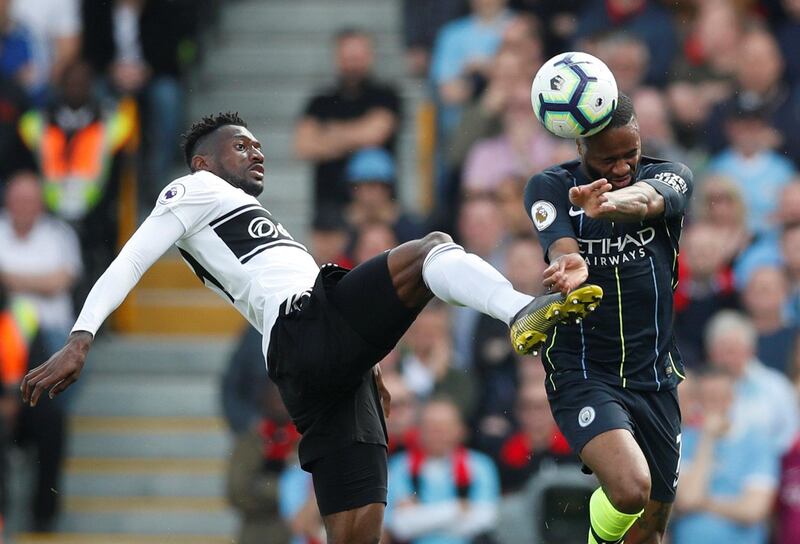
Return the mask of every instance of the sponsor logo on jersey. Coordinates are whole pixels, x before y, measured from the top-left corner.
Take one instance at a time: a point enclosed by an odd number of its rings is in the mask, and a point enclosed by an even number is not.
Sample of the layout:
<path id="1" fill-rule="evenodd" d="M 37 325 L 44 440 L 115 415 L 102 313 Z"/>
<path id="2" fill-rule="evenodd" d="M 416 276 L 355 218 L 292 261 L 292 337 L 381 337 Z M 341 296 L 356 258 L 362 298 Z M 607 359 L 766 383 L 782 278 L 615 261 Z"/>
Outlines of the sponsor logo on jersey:
<path id="1" fill-rule="evenodd" d="M 531 216 L 534 224 L 538 231 L 542 231 L 552 224 L 556 218 L 556 210 L 553 204 L 547 201 L 541 200 L 534 203 L 531 208 Z"/>
<path id="2" fill-rule="evenodd" d="M 590 406 L 586 406 L 579 411 L 578 418 L 578 422 L 580 427 L 584 428 L 591 424 L 594 420 L 596 415 L 594 408 Z"/>
<path id="3" fill-rule="evenodd" d="M 589 266 L 615 266 L 646 257 L 645 247 L 655 239 L 656 233 L 654 227 L 646 227 L 634 233 L 629 233 L 614 238 L 588 239 L 578 238 L 580 251 Z"/>
<path id="4" fill-rule="evenodd" d="M 248 234 L 253 238 L 275 238 L 282 236 L 290 239 L 292 238 L 286 229 L 279 223 L 275 223 L 266 217 L 254 217 L 248 225 Z"/>
<path id="5" fill-rule="evenodd" d="M 653 178 L 670 187 L 677 192 L 685 195 L 688 190 L 688 186 L 685 180 L 680 176 L 671 172 L 659 172 Z"/>
<path id="6" fill-rule="evenodd" d="M 174 183 L 165 189 L 161 195 L 158 200 L 160 204 L 167 204 L 171 202 L 174 202 L 180 199 L 185 195 L 186 191 L 185 187 L 180 183 Z"/>

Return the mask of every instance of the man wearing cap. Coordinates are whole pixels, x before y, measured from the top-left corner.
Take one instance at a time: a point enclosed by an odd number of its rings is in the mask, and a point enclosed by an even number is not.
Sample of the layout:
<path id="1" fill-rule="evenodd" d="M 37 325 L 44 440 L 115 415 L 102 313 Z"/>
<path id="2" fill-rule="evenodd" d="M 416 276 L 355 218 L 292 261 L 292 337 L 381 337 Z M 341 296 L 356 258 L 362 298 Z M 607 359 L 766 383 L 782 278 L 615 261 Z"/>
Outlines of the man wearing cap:
<path id="1" fill-rule="evenodd" d="M 401 209 L 395 198 L 395 187 L 396 173 L 394 161 L 389 153 L 381 148 L 368 148 L 356 152 L 347 164 L 346 178 L 350 186 L 352 198 L 347 214 L 347 220 L 356 229 L 365 223 L 376 222 L 386 223 L 392 227 L 399 243 L 404 242 L 421 237 L 425 232 L 419 219 Z"/>

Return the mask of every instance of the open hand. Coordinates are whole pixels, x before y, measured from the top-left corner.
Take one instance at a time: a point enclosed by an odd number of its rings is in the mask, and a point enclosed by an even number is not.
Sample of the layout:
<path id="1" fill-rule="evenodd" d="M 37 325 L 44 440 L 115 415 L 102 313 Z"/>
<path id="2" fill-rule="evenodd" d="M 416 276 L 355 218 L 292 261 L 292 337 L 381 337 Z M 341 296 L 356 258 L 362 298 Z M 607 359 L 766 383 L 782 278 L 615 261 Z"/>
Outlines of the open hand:
<path id="1" fill-rule="evenodd" d="M 577 253 L 568 253 L 561 256 L 552 261 L 550 265 L 543 271 L 543 282 L 546 287 L 558 290 L 565 294 L 583 284 L 588 277 L 588 267 L 584 259 Z"/>
<path id="2" fill-rule="evenodd" d="M 595 218 L 600 217 L 605 213 L 616 211 L 616 208 L 610 201 L 607 195 L 614 187 L 603 177 L 589 184 L 570 188 L 569 193 L 569 200 L 575 206 L 583 209 L 588 217 Z"/>
<path id="3" fill-rule="evenodd" d="M 23 401 L 33 406 L 37 405 L 39 398 L 47 390 L 51 399 L 63 391 L 78 379 L 82 369 L 93 338 L 89 332 L 79 331 L 71 335 L 66 345 L 43 364 L 28 372 L 23 379 L 20 387 Z"/>

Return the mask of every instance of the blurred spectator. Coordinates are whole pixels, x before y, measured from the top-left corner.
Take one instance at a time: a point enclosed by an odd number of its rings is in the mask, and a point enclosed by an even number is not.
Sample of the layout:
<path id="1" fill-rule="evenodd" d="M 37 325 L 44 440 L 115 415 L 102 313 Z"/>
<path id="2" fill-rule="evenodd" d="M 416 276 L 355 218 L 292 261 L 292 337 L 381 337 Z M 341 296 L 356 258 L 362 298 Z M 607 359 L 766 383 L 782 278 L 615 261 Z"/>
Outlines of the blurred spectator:
<path id="1" fill-rule="evenodd" d="M 792 448 L 782 459 L 781 464 L 780 480 L 777 500 L 774 544 L 793 544 L 800 541 L 800 436 Z"/>
<path id="2" fill-rule="evenodd" d="M 336 35 L 334 57 L 337 78 L 334 85 L 321 91 L 310 100 L 295 128 L 294 151 L 299 158 L 313 162 L 315 166 L 315 195 L 314 210 L 315 216 L 330 208 L 341 212 L 349 200 L 350 192 L 345 177 L 345 168 L 352 153 L 364 147 L 382 147 L 393 154 L 400 118 L 400 99 L 397 92 L 392 86 L 376 81 L 373 76 L 374 50 L 373 38 L 364 31 L 356 29 L 343 29 Z"/>
<path id="3" fill-rule="evenodd" d="M 497 470 L 490 458 L 478 452 L 466 449 L 463 445 L 465 429 L 457 407 L 447 399 L 435 399 L 425 405 L 422 412 L 420 449 L 395 455 L 390 459 L 389 476 L 390 485 L 385 525 L 394 538 L 414 544 L 432 543 L 449 544 L 466 544 L 492 528 L 496 520 L 499 497 L 499 484 Z"/>
<path id="4" fill-rule="evenodd" d="M 33 70 L 29 83 L 35 103 L 39 106 L 44 106 L 49 97 L 50 86 L 54 85 L 61 80 L 64 69 L 78 59 L 80 51 L 82 24 L 80 17 L 80 0 L 3 0 L 3 5 L 11 1 L 13 17 L 27 28 L 31 33 L 31 56 L 33 63 Z"/>
<path id="5" fill-rule="evenodd" d="M 362 224 L 355 234 L 355 238 L 353 242 L 352 255 L 353 264 L 357 265 L 397 246 L 398 242 L 394 231 L 390 225 L 386 223 L 378 221 L 370 221 Z"/>
<path id="6" fill-rule="evenodd" d="M 487 195 L 468 199 L 462 204 L 458 219 L 458 239 L 467 251 L 477 254 L 497 269 L 505 272 L 506 252 L 505 245 L 507 234 L 497 201 Z M 452 314 L 452 333 L 458 368 L 468 368 L 472 365 L 473 351 L 473 340 L 477 324 L 481 314 L 467 307 L 456 307 L 451 309 Z"/>
<path id="7" fill-rule="evenodd" d="M 763 266 L 753 270 L 742 296 L 744 306 L 752 320 L 757 333 L 757 358 L 767 366 L 788 376 L 790 359 L 798 332 L 797 326 L 790 324 L 787 319 L 788 283 L 786 272 L 781 268 L 773 266 Z"/>
<path id="8" fill-rule="evenodd" d="M 395 163 L 390 154 L 382 148 L 365 148 L 354 153 L 347 165 L 345 176 L 351 187 L 351 203 L 348 209 L 347 218 L 350 225 L 356 229 L 367 222 L 383 222 L 391 225 L 398 243 L 420 238 L 426 233 L 419 219 L 403 211 L 396 199 L 395 190 L 396 176 Z"/>
<path id="9" fill-rule="evenodd" d="M 348 226 L 340 212 L 336 210 L 329 210 L 316 215 L 311 226 L 310 238 L 311 242 L 311 251 L 316 262 L 320 265 L 334 263 L 347 268 L 353 268 L 352 259 L 346 254 L 349 239 Z"/>
<path id="10" fill-rule="evenodd" d="M 42 342 L 36 342 L 38 331 L 38 317 L 35 309 L 29 302 L 18 300 L 12 303 L 5 288 L 0 282 L 0 535 L 2 535 L 2 519 L 7 514 L 9 501 L 8 450 L 12 440 L 11 436 L 21 407 L 18 390 L 21 380 L 28 368 L 31 349 Z M 34 354 L 35 358 L 44 353 Z"/>
<path id="11" fill-rule="evenodd" d="M 737 56 L 736 87 L 734 95 L 715 107 L 711 113 L 706 127 L 707 143 L 710 151 L 714 153 L 720 152 L 726 145 L 727 120 L 741 112 L 757 112 L 766 119 L 771 132 L 763 129 L 756 136 L 754 144 L 762 149 L 768 143 L 787 154 L 796 164 L 800 163 L 800 136 L 797 132 L 796 128 L 800 119 L 800 95 L 793 92 L 781 79 L 784 69 L 783 58 L 774 37 L 764 29 L 757 27 L 747 31 L 739 37 L 739 47 Z M 767 136 L 770 142 L 764 141 Z"/>
<path id="12" fill-rule="evenodd" d="M 678 544 L 702 544 L 727 542 L 741 544 L 767 544 L 767 523 L 775 497 L 778 473 L 778 457 L 765 434 L 766 429 L 749 427 L 746 422 L 738 418 L 733 407 L 736 401 L 735 378 L 720 370 L 706 372 L 699 380 L 699 401 L 703 408 L 703 421 L 700 428 L 684 427 L 682 435 L 682 460 L 680 484 L 677 493 L 675 507 L 679 515 L 673 525 L 673 543 Z"/>
<path id="13" fill-rule="evenodd" d="M 508 94 L 503 108 L 500 114 L 502 121 L 502 133 L 496 137 L 478 141 L 471 149 L 467 157 L 463 173 L 463 191 L 467 196 L 494 192 L 502 181 L 510 176 L 518 176 L 526 179 L 551 165 L 557 142 L 544 128 L 531 112 L 530 95 L 530 81 L 526 79 L 516 78 L 506 90 Z"/>
<path id="14" fill-rule="evenodd" d="M 432 300 L 420 313 L 416 321 L 412 324 L 403 340 L 409 351 L 400 360 L 400 372 L 407 387 L 422 401 L 436 395 L 446 394 L 458 408 L 462 418 L 467 419 L 473 414 L 477 399 L 475 377 L 470 373 L 456 368 L 453 361 L 454 355 L 452 340 L 448 333 L 449 325 L 449 307 L 437 300 Z"/>
<path id="15" fill-rule="evenodd" d="M 724 253 L 728 262 L 735 262 L 754 240 L 754 235 L 747 224 L 747 209 L 740 189 L 729 177 L 718 175 L 712 175 L 704 178 L 696 189 L 694 201 L 692 205 L 691 214 L 694 219 L 702 221 L 718 229 L 719 237 L 718 242 L 724 249 Z"/>
<path id="16" fill-rule="evenodd" d="M 639 126 L 642 149 L 643 154 L 675 162 L 687 162 L 687 153 L 676 140 L 671 123 L 669 108 L 664 94 L 656 89 L 648 87 L 644 87 L 637 90 L 631 95 Z"/>
<path id="17" fill-rule="evenodd" d="M 511 20 L 511 12 L 506 9 L 507 0 L 470 0 L 471 14 L 451 22 L 442 27 L 436 39 L 431 61 L 431 71 L 430 75 L 440 106 L 438 113 L 440 131 L 445 140 L 456 126 L 463 106 L 476 94 L 477 86 L 487 78 L 492 57 L 499 48 L 503 32 Z"/>
<path id="18" fill-rule="evenodd" d="M 767 111 L 760 107 L 754 108 L 747 104 L 740 102 L 738 108 L 728 110 L 725 125 L 725 131 L 730 145 L 713 157 L 708 167 L 709 172 L 727 176 L 736 183 L 747 205 L 747 217 L 749 229 L 756 234 L 764 232 L 769 229 L 771 217 L 775 212 L 780 192 L 784 186 L 790 182 L 795 173 L 795 168 L 793 163 L 775 150 L 778 139 L 776 132 L 768 125 Z"/>
<path id="19" fill-rule="evenodd" d="M 517 393 L 520 360 L 512 349 L 508 341 L 508 328 L 506 324 L 490 317 L 481 315 L 476 326 L 473 341 L 473 362 L 470 371 L 476 378 L 479 386 L 478 406 L 474 419 L 476 423 L 476 432 L 481 435 L 477 439 L 497 437 L 508 433 L 511 426 Z M 544 290 L 542 282 L 542 272 L 546 266 L 541 248 L 537 240 L 529 234 L 513 238 L 509 243 L 506 256 L 505 275 L 518 291 L 533 295 L 543 294 Z"/>
<path id="20" fill-rule="evenodd" d="M 51 354 L 59 350 L 64 344 L 75 318 L 71 297 L 71 290 L 82 271 L 80 247 L 76 235 L 69 226 L 45 213 L 41 185 L 33 172 L 21 171 L 13 176 L 8 185 L 5 196 L 5 210 L 0 216 L 0 281 L 13 297 L 25 298 L 37 307 L 45 347 Z"/>
<path id="21" fill-rule="evenodd" d="M 1 195 L 9 176 L 18 170 L 35 168 L 34 160 L 22 142 L 18 130 L 19 120 L 22 114 L 28 110 L 29 105 L 27 96 L 21 87 L 11 80 L 0 77 L 0 193 Z"/>
<path id="22" fill-rule="evenodd" d="M 684 145 L 696 145 L 704 136 L 700 133 L 713 107 L 730 96 L 734 83 L 734 77 L 739 59 L 739 43 L 744 31 L 744 18 L 735 3 L 724 0 L 711 0 L 691 3 L 697 11 L 687 25 L 682 54 L 678 55 L 673 63 L 673 72 L 667 94 L 674 119 L 678 138 Z"/>
<path id="23" fill-rule="evenodd" d="M 669 72 L 669 66 L 677 50 L 676 38 L 671 15 L 660 3 L 654 0 L 589 0 L 585 8 L 581 11 L 575 36 L 579 50 L 586 49 L 580 46 L 581 38 L 591 38 L 611 30 L 624 30 L 638 37 L 647 45 L 650 61 L 647 68 L 645 82 L 652 85 L 661 86 L 666 83 Z"/>
<path id="24" fill-rule="evenodd" d="M 32 501 L 30 508 L 24 510 L 30 513 L 30 529 L 37 532 L 53 532 L 59 511 L 60 502 L 58 494 L 52 491 L 60 488 L 61 471 L 65 452 L 66 419 L 61 399 L 54 401 L 44 395 L 35 409 L 21 402 L 19 390 L 19 383 L 26 372 L 46 360 L 49 355 L 40 326 L 40 315 L 35 306 L 24 299 L 12 300 L 7 290 L 0 283 L 0 381 L 2 387 L 0 397 L 0 450 L 4 450 L 8 445 L 23 449 L 24 458 L 30 462 L 30 469 L 34 474 Z M 5 483 L 8 479 L 5 465 L 0 465 L 0 492 L 6 492 Z M 0 504 L 7 497 L 0 495 Z M 0 509 L 0 519 L 4 512 Z"/>
<path id="25" fill-rule="evenodd" d="M 730 374 L 735 381 L 734 421 L 756 428 L 763 432 L 770 447 L 781 456 L 792 446 L 798 431 L 798 396 L 785 375 L 766 366 L 756 358 L 757 333 L 749 318 L 730 310 L 722 310 L 710 321 L 706 330 L 706 345 L 711 365 Z"/>
<path id="26" fill-rule="evenodd" d="M 498 466 L 503 494 L 520 491 L 534 474 L 551 466 L 567 462 L 578 463 L 578 457 L 573 453 L 565 438 L 558 429 L 551 413 L 546 391 L 543 381 L 529 381 L 521 386 L 516 401 L 514 412 L 518 426 L 515 431 L 506 436 L 493 456 Z"/>
<path id="27" fill-rule="evenodd" d="M 619 91 L 631 96 L 641 87 L 645 79 L 650 62 L 648 48 L 644 41 L 637 35 L 618 31 L 601 38 L 594 46 L 595 55 L 605 62 L 613 74 Z M 637 108 L 637 118 L 645 117 Z"/>
<path id="28" fill-rule="evenodd" d="M 437 33 L 444 24 L 465 14 L 466 0 L 438 0 L 434 2 L 427 0 L 403 0 L 403 35 L 407 68 L 410 74 L 417 77 L 424 77 L 428 72 L 431 52 Z"/>
<path id="29" fill-rule="evenodd" d="M 84 31 L 83 54 L 98 74 L 102 74 L 113 92 L 123 96 L 128 95 L 137 97 L 142 111 L 144 164 L 140 193 L 142 205 L 150 209 L 162 187 L 170 180 L 169 170 L 178 157 L 178 144 L 184 99 L 180 84 L 182 53 L 193 36 L 198 9 L 192 1 L 184 0 L 83 0 Z"/>
<path id="30" fill-rule="evenodd" d="M 391 395 L 390 408 L 390 414 L 386 421 L 388 438 L 388 455 L 405 451 L 417 449 L 419 443 L 418 410 L 419 406 L 413 393 L 406 385 L 401 375 L 394 372 L 383 372 L 383 383 Z"/>
<path id="31" fill-rule="evenodd" d="M 32 60 L 32 40 L 26 28 L 18 23 L 16 18 L 12 16 L 10 0 L 0 0 L 0 76 L 12 80 L 30 90 L 33 84 L 34 68 Z"/>
<path id="32" fill-rule="evenodd" d="M 791 224 L 800 223 L 800 182 L 796 179 L 784 186 L 778 199 L 777 208 L 771 218 L 767 230 L 758 236 L 750 235 L 750 243 L 737 257 L 734 263 L 734 271 L 737 289 L 743 290 L 749 280 L 749 276 L 755 268 L 766 265 L 777 266 L 782 266 L 792 260 L 791 256 L 784 258 L 781 247 L 783 238 L 791 239 Z M 789 311 L 790 319 L 794 320 L 795 313 L 790 305 Z M 725 209 L 724 200 L 717 204 L 717 208 Z M 744 235 L 739 238 L 745 240 Z M 743 206 L 737 203 L 736 207 Z"/>
<path id="33" fill-rule="evenodd" d="M 510 6 L 513 10 L 534 15 L 538 18 L 542 30 L 543 46 L 543 58 L 549 58 L 561 52 L 568 51 L 577 27 L 577 14 L 586 0 L 560 0 L 556 2 L 549 0 L 510 0 Z"/>
<path id="34" fill-rule="evenodd" d="M 300 436 L 292 423 L 282 402 L 276 386 L 271 383 L 263 382 L 260 392 L 261 418 L 236 439 L 228 467 L 227 492 L 229 500 L 241 517 L 241 526 L 237 540 L 238 544 L 260 544 L 264 542 L 288 542 L 289 532 L 280 517 L 278 503 L 278 482 L 280 474 L 292 459 Z"/>
<path id="35" fill-rule="evenodd" d="M 488 79 L 485 89 L 474 101 L 466 105 L 457 127 L 448 143 L 447 164 L 449 169 L 460 169 L 473 145 L 479 140 L 499 135 L 502 130 L 502 115 L 511 99 L 512 90 L 524 86 L 530 87 L 530 81 L 523 76 L 523 60 L 519 53 L 509 49 L 501 49 L 494 57 L 488 71 Z"/>
<path id="36" fill-rule="evenodd" d="M 697 367 L 705 361 L 704 350 L 704 334 L 707 323 L 716 312 L 724 308 L 738 308 L 738 295 L 735 289 L 733 275 L 729 262 L 730 256 L 723 241 L 722 232 L 717 225 L 706 221 L 690 224 L 682 235 L 681 252 L 679 258 L 679 281 L 675 293 L 675 322 L 676 338 L 686 367 Z"/>
<path id="37" fill-rule="evenodd" d="M 526 237 L 531 235 L 531 225 L 530 220 L 524 207 L 520 205 L 520 196 L 523 192 L 528 178 L 511 175 L 500 181 L 494 193 L 502 217 L 504 222 L 504 229 L 511 237 Z"/>
<path id="38" fill-rule="evenodd" d="M 781 0 L 784 16 L 779 22 L 776 31 L 776 37 L 786 62 L 786 77 L 791 84 L 797 84 L 800 80 L 800 1 L 796 0 Z"/>
<path id="39" fill-rule="evenodd" d="M 262 416 L 264 390 L 269 380 L 266 374 L 262 349 L 262 336 L 254 327 L 246 326 L 242 332 L 238 344 L 229 361 L 222 377 L 221 388 L 221 397 L 223 413 L 230 429 L 234 434 L 239 435 L 251 429 Z"/>
<path id="40" fill-rule="evenodd" d="M 511 51 L 519 56 L 522 63 L 520 77 L 528 81 L 532 80 L 538 70 L 546 59 L 544 54 L 543 31 L 541 21 L 533 14 L 515 14 L 504 30 L 499 50 Z"/>
<path id="41" fill-rule="evenodd" d="M 786 224 L 782 232 L 780 243 L 781 253 L 784 265 L 788 274 L 790 285 L 790 300 L 789 311 L 791 320 L 795 324 L 800 324 L 800 222 L 795 222 Z"/>
<path id="42" fill-rule="evenodd" d="M 322 544 L 326 542 L 326 535 L 314 494 L 312 477 L 310 473 L 302 470 L 298 463 L 287 467 L 280 476 L 278 492 L 280 512 L 282 518 L 292 534 L 291 544 Z M 266 541 L 273 542 L 270 534 Z"/>
<path id="43" fill-rule="evenodd" d="M 121 102 L 112 109 L 105 109 L 94 92 L 91 67 L 86 62 L 78 61 L 63 68 L 57 95 L 47 108 L 28 112 L 21 118 L 19 127 L 24 143 L 35 157 L 37 166 L 43 177 L 45 202 L 49 210 L 72 225 L 77 230 L 87 271 L 84 283 L 87 289 L 112 260 L 116 252 L 118 217 L 117 200 L 123 149 L 134 135 L 136 125 L 134 108 L 130 102 Z"/>

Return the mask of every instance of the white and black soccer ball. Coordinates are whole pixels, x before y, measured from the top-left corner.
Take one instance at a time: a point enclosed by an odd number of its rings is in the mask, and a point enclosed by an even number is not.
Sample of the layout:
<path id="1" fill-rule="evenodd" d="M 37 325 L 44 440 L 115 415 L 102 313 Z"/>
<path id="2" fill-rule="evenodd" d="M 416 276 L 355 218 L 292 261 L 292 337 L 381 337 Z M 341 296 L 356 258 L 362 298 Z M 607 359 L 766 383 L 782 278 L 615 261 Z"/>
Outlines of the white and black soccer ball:
<path id="1" fill-rule="evenodd" d="M 539 70 L 532 83 L 531 94 L 532 105 L 536 116 L 548 131 L 557 136 L 565 138 L 574 138 L 590 136 L 600 131 L 609 123 L 618 102 L 618 90 L 614 76 L 604 62 L 594 56 L 581 52 L 566 52 L 549 59 Z"/>

